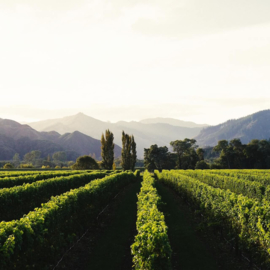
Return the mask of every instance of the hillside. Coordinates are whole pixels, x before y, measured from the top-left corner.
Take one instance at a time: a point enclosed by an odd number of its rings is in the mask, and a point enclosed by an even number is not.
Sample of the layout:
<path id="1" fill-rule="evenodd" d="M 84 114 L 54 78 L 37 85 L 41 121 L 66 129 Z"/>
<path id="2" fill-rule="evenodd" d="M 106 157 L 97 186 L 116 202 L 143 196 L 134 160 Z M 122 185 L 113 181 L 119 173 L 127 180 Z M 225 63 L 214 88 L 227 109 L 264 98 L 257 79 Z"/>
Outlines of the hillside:
<path id="1" fill-rule="evenodd" d="M 110 129 L 111 132 L 113 132 L 116 144 L 122 145 L 122 130 L 126 133 L 134 135 L 137 146 L 137 154 L 139 158 L 143 158 L 144 148 L 149 148 L 153 144 L 157 144 L 160 146 L 169 146 L 170 142 L 174 140 L 188 138 L 192 138 L 198 135 L 202 128 L 203 127 L 187 127 L 177 126 L 166 123 L 145 123 L 132 121 L 130 122 L 121 121 L 116 123 L 112 123 L 104 122 L 81 113 L 72 116 L 56 119 L 47 120 L 33 123 L 29 123 L 30 126 L 39 131 L 55 131 L 61 134 L 74 132 L 75 131 L 79 131 L 100 141 L 101 135 L 106 129 Z"/>
<path id="2" fill-rule="evenodd" d="M 270 110 L 264 110 L 242 118 L 234 120 L 229 120 L 224 123 L 214 126 L 207 127 L 202 130 L 199 135 L 195 137 L 195 138 L 200 146 L 212 146 L 216 145 L 219 140 L 230 140 L 236 138 L 241 139 L 242 143 L 247 143 L 253 139 L 270 139 Z"/>
<path id="3" fill-rule="evenodd" d="M 156 118 L 152 118 L 141 120 L 140 123 L 149 124 L 155 124 L 160 123 L 167 124 L 175 126 L 184 127 L 194 128 L 201 127 L 206 127 L 210 125 L 204 124 L 199 124 L 189 121 L 184 121 L 172 118 L 166 118 L 158 117 Z"/>
<path id="4" fill-rule="evenodd" d="M 43 136 L 38 132 L 32 128 L 28 125 L 23 125 L 15 121 L 7 119 L 1 119 L 0 117 L 0 134 L 16 140 L 17 139 L 24 137 L 26 137 L 33 140 L 38 139 L 43 139 Z"/>
<path id="5" fill-rule="evenodd" d="M 20 153 L 21 158 L 28 152 L 35 150 L 41 151 L 42 157 L 46 157 L 58 151 L 66 151 L 68 160 L 76 160 L 77 157 L 83 155 L 95 154 L 97 159 L 101 159 L 101 145 L 100 141 L 77 131 L 70 133 L 66 133 L 62 135 L 54 131 L 48 132 L 39 132 L 27 125 L 22 125 L 12 120 L 0 119 L 0 160 L 11 160 L 15 153 Z M 121 148 L 117 145 L 115 145 L 115 156 L 118 157 L 121 155 Z"/>

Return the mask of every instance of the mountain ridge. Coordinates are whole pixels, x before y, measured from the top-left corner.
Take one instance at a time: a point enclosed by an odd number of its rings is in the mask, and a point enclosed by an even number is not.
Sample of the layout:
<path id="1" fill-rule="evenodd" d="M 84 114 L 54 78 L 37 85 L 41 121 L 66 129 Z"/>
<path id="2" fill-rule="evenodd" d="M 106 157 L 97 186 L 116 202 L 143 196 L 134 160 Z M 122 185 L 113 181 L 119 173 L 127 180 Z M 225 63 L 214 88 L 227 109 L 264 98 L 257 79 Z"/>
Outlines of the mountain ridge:
<path id="1" fill-rule="evenodd" d="M 22 125 L 15 121 L 7 119 L 0 119 L 0 159 L 5 160 L 12 159 L 15 153 L 19 153 L 22 158 L 27 152 L 35 150 L 40 150 L 43 158 L 50 154 L 51 156 L 54 152 L 63 151 L 68 153 L 69 160 L 74 160 L 79 156 L 84 155 L 95 154 L 97 159 L 101 159 L 101 144 L 100 140 L 95 139 L 78 131 L 75 131 L 71 133 L 66 133 L 62 135 L 56 131 L 44 132 L 39 132 L 26 124 Z M 115 156 L 118 157 L 121 155 L 121 148 L 117 145 L 115 145 Z"/>
<path id="2" fill-rule="evenodd" d="M 171 118 L 155 117 L 157 118 L 152 118 L 144 119 L 140 121 L 139 122 L 147 124 L 151 124 L 160 123 L 168 124 L 176 126 L 187 127 L 193 128 L 194 127 L 206 127 L 210 125 L 206 124 L 199 124 L 189 121 L 185 121 L 177 119 Z"/>
<path id="3" fill-rule="evenodd" d="M 245 144 L 254 139 L 270 139 L 270 110 L 263 110 L 246 116 L 238 119 L 231 119 L 218 125 L 207 127 L 201 130 L 200 134 L 194 138 L 197 140 L 197 144 L 201 146 L 215 146 L 219 140 L 231 140 L 235 138 L 238 138 Z"/>
<path id="4" fill-rule="evenodd" d="M 174 126 L 167 123 L 149 123 L 149 124 L 133 121 L 129 122 L 121 121 L 115 123 L 105 122 L 81 113 L 80 113 L 67 117 L 41 121 L 40 122 L 28 123 L 31 127 L 40 131 L 49 131 L 54 130 L 61 134 L 66 133 L 73 132 L 77 130 L 96 139 L 100 139 L 102 134 L 108 128 L 114 135 L 115 144 L 122 145 L 122 131 L 130 135 L 134 135 L 137 146 L 137 154 L 138 158 L 143 158 L 144 152 L 144 148 L 149 148 L 151 144 L 165 145 L 169 147 L 171 141 L 182 139 L 189 137 L 194 137 L 199 134 L 200 130 L 204 127 L 195 127 L 191 128 L 187 127 Z"/>

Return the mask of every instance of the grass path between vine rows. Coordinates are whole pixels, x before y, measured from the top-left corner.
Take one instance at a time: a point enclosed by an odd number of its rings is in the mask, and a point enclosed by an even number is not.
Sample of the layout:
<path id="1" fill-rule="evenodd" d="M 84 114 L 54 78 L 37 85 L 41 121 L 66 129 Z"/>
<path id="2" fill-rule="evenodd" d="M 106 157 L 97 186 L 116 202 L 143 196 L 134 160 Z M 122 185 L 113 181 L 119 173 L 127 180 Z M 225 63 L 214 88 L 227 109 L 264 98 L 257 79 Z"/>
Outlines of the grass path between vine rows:
<path id="1" fill-rule="evenodd" d="M 190 270 L 220 270 L 218 269 L 227 270 L 245 270 L 250 269 L 247 263 L 240 261 L 226 248 L 223 250 L 218 240 L 215 236 L 208 233 L 203 234 L 197 230 L 198 224 L 190 208 L 182 202 L 178 195 L 171 189 L 162 184 L 157 182 L 156 187 L 164 205 L 161 206 L 161 210 L 165 216 L 165 221 L 168 228 L 168 235 L 173 252 L 172 257 L 172 263 L 173 269 Z"/>
<path id="2" fill-rule="evenodd" d="M 76 246 L 64 259 L 59 266 L 55 270 L 62 269 L 71 270 L 127 270 L 132 269 L 132 259 L 130 245 L 134 242 L 134 238 L 136 234 L 137 204 L 137 195 L 140 191 L 141 183 L 137 182 L 131 184 L 124 188 L 112 202 L 108 206 L 104 212 L 99 217 L 97 224 L 93 223 L 90 228 L 89 232 L 85 236 Z"/>

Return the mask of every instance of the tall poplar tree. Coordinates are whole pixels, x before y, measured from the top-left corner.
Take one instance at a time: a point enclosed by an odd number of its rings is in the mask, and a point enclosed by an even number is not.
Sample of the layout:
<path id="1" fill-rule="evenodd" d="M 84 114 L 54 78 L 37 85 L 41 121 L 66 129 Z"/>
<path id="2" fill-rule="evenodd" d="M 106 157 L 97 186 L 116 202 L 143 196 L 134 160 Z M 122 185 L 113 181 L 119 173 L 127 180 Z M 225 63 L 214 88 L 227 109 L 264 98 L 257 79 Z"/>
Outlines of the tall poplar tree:
<path id="1" fill-rule="evenodd" d="M 130 139 L 127 133 L 126 135 L 124 131 L 122 133 L 122 150 L 121 154 L 122 158 L 121 165 L 124 171 L 125 170 L 129 170 L 130 168 Z"/>
<path id="2" fill-rule="evenodd" d="M 134 139 L 134 137 L 132 134 L 131 139 L 131 158 L 130 167 L 132 171 L 134 171 L 137 158 L 136 145 L 136 143 Z"/>
<path id="3" fill-rule="evenodd" d="M 101 153 L 102 161 L 101 163 L 103 168 L 106 169 L 111 170 L 114 162 L 114 142 L 113 144 L 114 137 L 113 133 L 109 131 L 109 129 L 105 131 L 105 136 L 102 132 L 101 141 Z"/>
<path id="4" fill-rule="evenodd" d="M 123 131 L 122 134 L 122 158 L 121 165 L 124 171 L 125 170 L 134 170 L 137 156 L 136 153 L 136 144 L 134 139 L 134 135 L 130 136 Z"/>

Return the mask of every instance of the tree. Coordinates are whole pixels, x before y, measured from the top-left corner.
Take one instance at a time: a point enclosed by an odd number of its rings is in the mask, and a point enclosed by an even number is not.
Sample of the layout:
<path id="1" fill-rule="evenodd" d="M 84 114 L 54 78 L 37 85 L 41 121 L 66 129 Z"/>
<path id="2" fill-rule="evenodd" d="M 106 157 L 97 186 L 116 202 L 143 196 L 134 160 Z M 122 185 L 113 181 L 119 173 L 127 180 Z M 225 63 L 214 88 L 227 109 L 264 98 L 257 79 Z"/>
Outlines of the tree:
<path id="1" fill-rule="evenodd" d="M 76 163 L 71 167 L 74 169 L 83 170 L 90 169 L 94 170 L 99 169 L 99 167 L 96 161 L 92 157 L 88 156 L 81 156 L 77 158 Z"/>
<path id="2" fill-rule="evenodd" d="M 243 167 L 243 157 L 244 159 L 243 152 L 243 146 L 240 140 L 241 139 L 234 139 L 229 142 L 226 140 L 222 140 L 218 141 L 218 144 L 212 149 L 215 151 L 220 153 L 219 160 L 218 158 L 215 162 L 223 168 L 234 169 Z"/>
<path id="3" fill-rule="evenodd" d="M 180 169 L 185 169 L 190 168 L 190 169 L 194 168 L 197 161 L 198 161 L 198 157 L 195 151 L 195 150 L 198 146 L 196 144 L 196 140 L 194 139 L 190 139 L 186 138 L 183 140 L 178 140 L 170 142 L 170 144 L 172 147 L 174 152 L 176 152 L 177 156 L 177 168 Z"/>
<path id="4" fill-rule="evenodd" d="M 220 153 L 220 156 L 218 160 L 217 159 L 217 163 L 221 165 L 221 167 L 226 168 L 231 168 L 231 162 L 230 162 L 232 151 L 230 150 L 232 150 L 229 146 L 229 142 L 226 140 L 220 140 L 217 145 L 213 148 L 213 150 Z"/>
<path id="5" fill-rule="evenodd" d="M 233 139 L 229 142 L 229 150 L 230 156 L 231 168 L 236 169 L 245 168 L 246 166 L 245 158 L 243 150 L 244 150 L 245 146 L 243 145 L 242 144 L 241 140 L 237 138 Z"/>
<path id="6" fill-rule="evenodd" d="M 247 160 L 248 168 L 253 169 L 253 168 L 260 169 L 269 168 L 270 166 L 269 162 L 270 156 L 270 145 L 268 141 L 264 140 L 260 140 L 254 139 L 249 142 L 246 146 L 244 150 L 244 154 Z"/>
<path id="7" fill-rule="evenodd" d="M 65 161 L 67 160 L 67 156 L 65 151 L 57 151 L 59 152 L 55 152 L 52 157 L 54 161 L 66 162 Z"/>
<path id="8" fill-rule="evenodd" d="M 13 157 L 13 162 L 15 166 L 16 167 L 20 165 L 20 158 L 19 153 L 15 153 Z"/>
<path id="9" fill-rule="evenodd" d="M 168 152 L 168 148 L 166 146 L 162 147 L 158 147 L 155 143 L 155 145 L 151 145 L 149 149 L 145 148 L 144 151 L 144 164 L 145 168 L 149 171 L 159 170 L 160 171 L 163 169 L 171 169 L 175 167 L 175 161 L 173 160 L 173 156 L 172 154 Z"/>
<path id="10" fill-rule="evenodd" d="M 103 133 L 102 132 L 101 141 L 101 147 L 102 167 L 105 169 L 111 170 L 114 162 L 114 142 L 113 144 L 114 137 L 113 133 L 110 132 L 109 129 L 105 131 L 105 137 Z"/>
<path id="11" fill-rule="evenodd" d="M 75 162 L 73 161 L 68 161 L 67 163 L 68 167 L 69 167 L 73 166 Z"/>
<path id="12" fill-rule="evenodd" d="M 204 153 L 205 153 L 204 149 L 200 148 L 199 147 L 196 151 L 196 152 L 198 156 L 200 161 L 203 161 L 204 159 Z"/>
<path id="13" fill-rule="evenodd" d="M 208 164 L 203 160 L 201 160 L 197 162 L 195 168 L 196 169 L 209 169 L 210 168 L 209 164 Z"/>
<path id="14" fill-rule="evenodd" d="M 131 166 L 130 165 L 131 157 L 130 148 L 131 150 L 130 140 L 130 136 L 123 131 L 122 132 L 122 147 L 121 156 L 122 158 L 121 165 L 124 171 L 125 170 L 129 170 Z"/>
<path id="15" fill-rule="evenodd" d="M 130 170 L 134 171 L 135 166 L 137 158 L 136 145 L 136 143 L 133 135 L 130 136 L 123 131 L 122 134 L 122 147 L 121 158 L 122 156 L 121 165 L 124 171 L 125 170 Z"/>
<path id="16" fill-rule="evenodd" d="M 34 150 L 24 155 L 24 161 L 28 163 L 34 163 L 40 158 L 41 154 L 42 153 L 38 150 Z"/>
<path id="17" fill-rule="evenodd" d="M 10 163 L 6 163 L 3 167 L 5 169 L 12 169 L 13 167 L 14 166 Z"/>
<path id="18" fill-rule="evenodd" d="M 136 144 L 133 134 L 131 137 L 131 159 L 130 164 L 131 162 L 130 166 L 131 164 L 130 168 L 133 172 L 134 171 L 137 158 L 136 145 Z"/>

